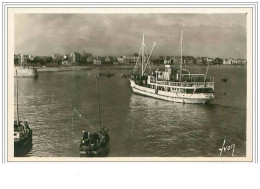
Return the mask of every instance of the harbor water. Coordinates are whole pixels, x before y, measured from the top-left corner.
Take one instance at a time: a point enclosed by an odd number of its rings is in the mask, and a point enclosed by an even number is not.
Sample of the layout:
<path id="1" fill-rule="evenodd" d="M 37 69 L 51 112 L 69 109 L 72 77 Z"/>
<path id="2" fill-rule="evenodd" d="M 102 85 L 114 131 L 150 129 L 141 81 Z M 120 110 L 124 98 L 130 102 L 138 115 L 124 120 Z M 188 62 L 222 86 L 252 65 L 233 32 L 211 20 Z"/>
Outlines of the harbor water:
<path id="1" fill-rule="evenodd" d="M 219 157 L 223 146 L 235 145 L 233 156 L 238 157 L 246 156 L 246 97 L 247 93 L 246 66 L 220 66 L 209 68 L 208 75 L 215 77 L 215 93 L 216 99 L 209 104 L 186 104 L 170 102 L 133 94 L 128 79 L 121 78 L 121 73 L 130 73 L 132 69 L 109 67 L 89 70 L 58 72 L 39 72 L 39 78 L 18 78 L 19 86 L 19 116 L 21 120 L 28 120 L 33 130 L 33 136 L 32 147 L 21 156 L 46 157 L 79 157 L 79 146 L 83 130 L 92 131 L 87 122 L 81 117 L 83 116 L 98 129 L 98 112 L 97 93 L 95 79 L 96 74 L 100 72 L 114 73 L 115 76 L 99 78 L 99 83 L 101 110 L 101 124 L 109 129 L 110 141 L 110 148 L 109 157 Z M 200 66 L 193 66 L 190 70 L 194 73 L 205 73 L 206 67 Z M 230 149 L 222 152 L 221 156 L 231 157 L 232 153 Z M 71 103 L 82 114 L 80 115 L 73 110 Z M 227 78 L 227 82 L 222 82 L 222 78 Z M 14 96 L 15 102 L 14 107 L 16 107 L 16 97 Z"/>

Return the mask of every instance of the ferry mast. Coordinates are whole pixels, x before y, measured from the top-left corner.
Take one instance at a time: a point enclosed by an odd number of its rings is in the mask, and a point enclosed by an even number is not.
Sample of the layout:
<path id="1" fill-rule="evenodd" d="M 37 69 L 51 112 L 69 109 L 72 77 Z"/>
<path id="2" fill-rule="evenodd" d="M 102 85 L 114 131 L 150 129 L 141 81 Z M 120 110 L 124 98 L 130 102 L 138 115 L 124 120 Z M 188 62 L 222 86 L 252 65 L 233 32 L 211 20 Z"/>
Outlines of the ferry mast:
<path id="1" fill-rule="evenodd" d="M 144 73 L 144 54 L 145 46 L 144 39 L 144 35 L 143 33 L 143 37 L 142 48 L 142 77 Z"/>
<path id="2" fill-rule="evenodd" d="M 141 47 L 139 52 L 138 57 L 136 61 L 136 66 L 135 64 L 134 73 L 137 70 L 138 66 L 139 59 L 141 56 L 141 65 L 142 63 L 141 68 L 142 66 L 141 75 L 143 76 L 147 67 L 147 66 L 149 63 L 149 61 L 151 57 L 151 55 L 156 44 L 156 42 L 154 42 L 150 53 L 148 57 L 148 55 L 144 40 L 144 33 L 143 35 L 143 39 Z M 145 60 L 146 58 L 146 62 L 145 64 Z"/>
<path id="3" fill-rule="evenodd" d="M 181 32 L 181 42 L 180 40 L 181 44 L 181 56 L 180 69 L 180 78 L 179 78 L 181 82 L 182 76 L 182 53 L 183 39 L 183 29 Z"/>

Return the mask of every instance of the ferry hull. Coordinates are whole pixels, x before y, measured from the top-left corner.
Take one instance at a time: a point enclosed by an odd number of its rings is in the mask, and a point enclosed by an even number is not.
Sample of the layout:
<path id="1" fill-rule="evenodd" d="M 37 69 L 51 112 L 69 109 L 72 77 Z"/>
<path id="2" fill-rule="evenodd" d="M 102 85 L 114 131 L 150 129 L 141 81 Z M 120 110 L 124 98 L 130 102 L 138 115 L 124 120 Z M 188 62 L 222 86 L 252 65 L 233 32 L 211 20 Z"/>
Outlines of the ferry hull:
<path id="1" fill-rule="evenodd" d="M 201 104 L 208 103 L 214 99 L 215 98 L 214 95 L 204 94 L 186 94 L 174 93 L 163 91 L 157 91 L 157 94 L 154 89 L 152 89 L 138 85 L 136 85 L 134 81 L 130 79 L 131 87 L 134 93 L 137 94 L 155 98 L 168 101 L 183 103 L 196 104 Z"/>

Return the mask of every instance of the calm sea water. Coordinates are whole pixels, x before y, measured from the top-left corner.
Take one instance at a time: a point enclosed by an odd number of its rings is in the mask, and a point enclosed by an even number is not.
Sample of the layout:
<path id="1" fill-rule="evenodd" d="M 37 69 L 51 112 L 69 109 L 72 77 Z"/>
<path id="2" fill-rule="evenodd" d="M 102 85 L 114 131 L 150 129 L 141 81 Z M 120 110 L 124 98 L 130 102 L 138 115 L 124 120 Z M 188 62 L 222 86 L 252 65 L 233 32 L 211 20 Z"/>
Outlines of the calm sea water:
<path id="1" fill-rule="evenodd" d="M 59 72 L 41 72 L 38 79 L 26 78 L 19 78 L 19 110 L 20 119 L 29 121 L 33 130 L 33 144 L 22 156 L 45 157 L 79 157 L 79 145 L 83 130 L 92 131 L 88 125 L 72 108 L 70 104 L 74 105 L 85 118 L 98 128 L 97 103 L 95 76 L 99 71 L 115 73 L 114 77 L 101 77 L 99 81 L 101 108 L 101 124 L 109 129 L 110 139 L 110 151 L 108 156 L 113 157 L 218 157 L 224 141 L 228 145 L 235 144 L 234 156 L 246 156 L 246 67 L 210 67 L 208 75 L 215 76 L 215 92 L 216 98 L 211 104 L 199 105 L 169 102 L 133 94 L 129 84 L 129 80 L 121 78 L 120 74 L 125 73 L 125 69 L 109 68 L 77 71 Z M 206 67 L 195 66 L 190 69 L 195 73 L 205 73 Z M 221 156 L 231 156 L 232 151 L 224 151 Z M 227 78 L 229 82 L 221 82 L 221 78 Z"/>

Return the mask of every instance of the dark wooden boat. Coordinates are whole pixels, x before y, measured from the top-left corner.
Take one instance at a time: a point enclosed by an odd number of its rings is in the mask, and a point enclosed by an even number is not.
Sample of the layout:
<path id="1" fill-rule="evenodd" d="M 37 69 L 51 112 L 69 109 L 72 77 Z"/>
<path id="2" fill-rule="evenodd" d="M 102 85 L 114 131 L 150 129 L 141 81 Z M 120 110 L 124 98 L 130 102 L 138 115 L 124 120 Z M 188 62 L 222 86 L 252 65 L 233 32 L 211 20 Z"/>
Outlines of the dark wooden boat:
<path id="1" fill-rule="evenodd" d="M 99 131 L 97 132 L 89 132 L 83 131 L 83 136 L 80 145 L 80 157 L 102 157 L 107 156 L 107 155 L 109 152 L 109 140 L 108 129 L 104 127 Z"/>
<path id="2" fill-rule="evenodd" d="M 221 79 L 222 82 L 227 82 L 229 80 L 226 78 Z"/>
<path id="3" fill-rule="evenodd" d="M 98 102 L 98 111 L 99 125 L 99 129 L 100 130 L 91 132 L 83 131 L 83 136 L 81 140 L 79 151 L 80 153 L 80 157 L 104 157 L 108 155 L 109 151 L 109 138 L 108 129 L 104 127 L 103 128 L 101 124 L 100 113 L 100 102 L 99 98 L 98 79 L 98 74 L 96 77 L 97 92 Z M 81 115 L 81 117 L 85 118 Z M 92 126 L 92 130 L 94 130 L 93 128 Z"/>
<path id="4" fill-rule="evenodd" d="M 28 145 L 32 143 L 32 130 L 28 122 L 26 121 L 14 121 L 14 145 L 15 151 L 18 148 L 22 148 L 27 146 Z"/>
<path id="5" fill-rule="evenodd" d="M 17 83 L 16 87 L 16 91 L 17 95 L 16 94 L 17 100 L 17 120 L 14 121 L 14 152 L 18 151 L 24 148 L 30 144 L 32 144 L 32 130 L 28 122 L 29 121 L 23 121 L 19 120 L 18 97 L 18 80 L 16 76 L 16 83 Z M 17 71 L 16 74 L 17 76 Z"/>
<path id="6" fill-rule="evenodd" d="M 105 73 L 101 72 L 102 73 L 98 73 L 98 76 L 102 76 L 111 77 L 116 75 L 113 73 L 108 73 L 110 72 Z"/>

